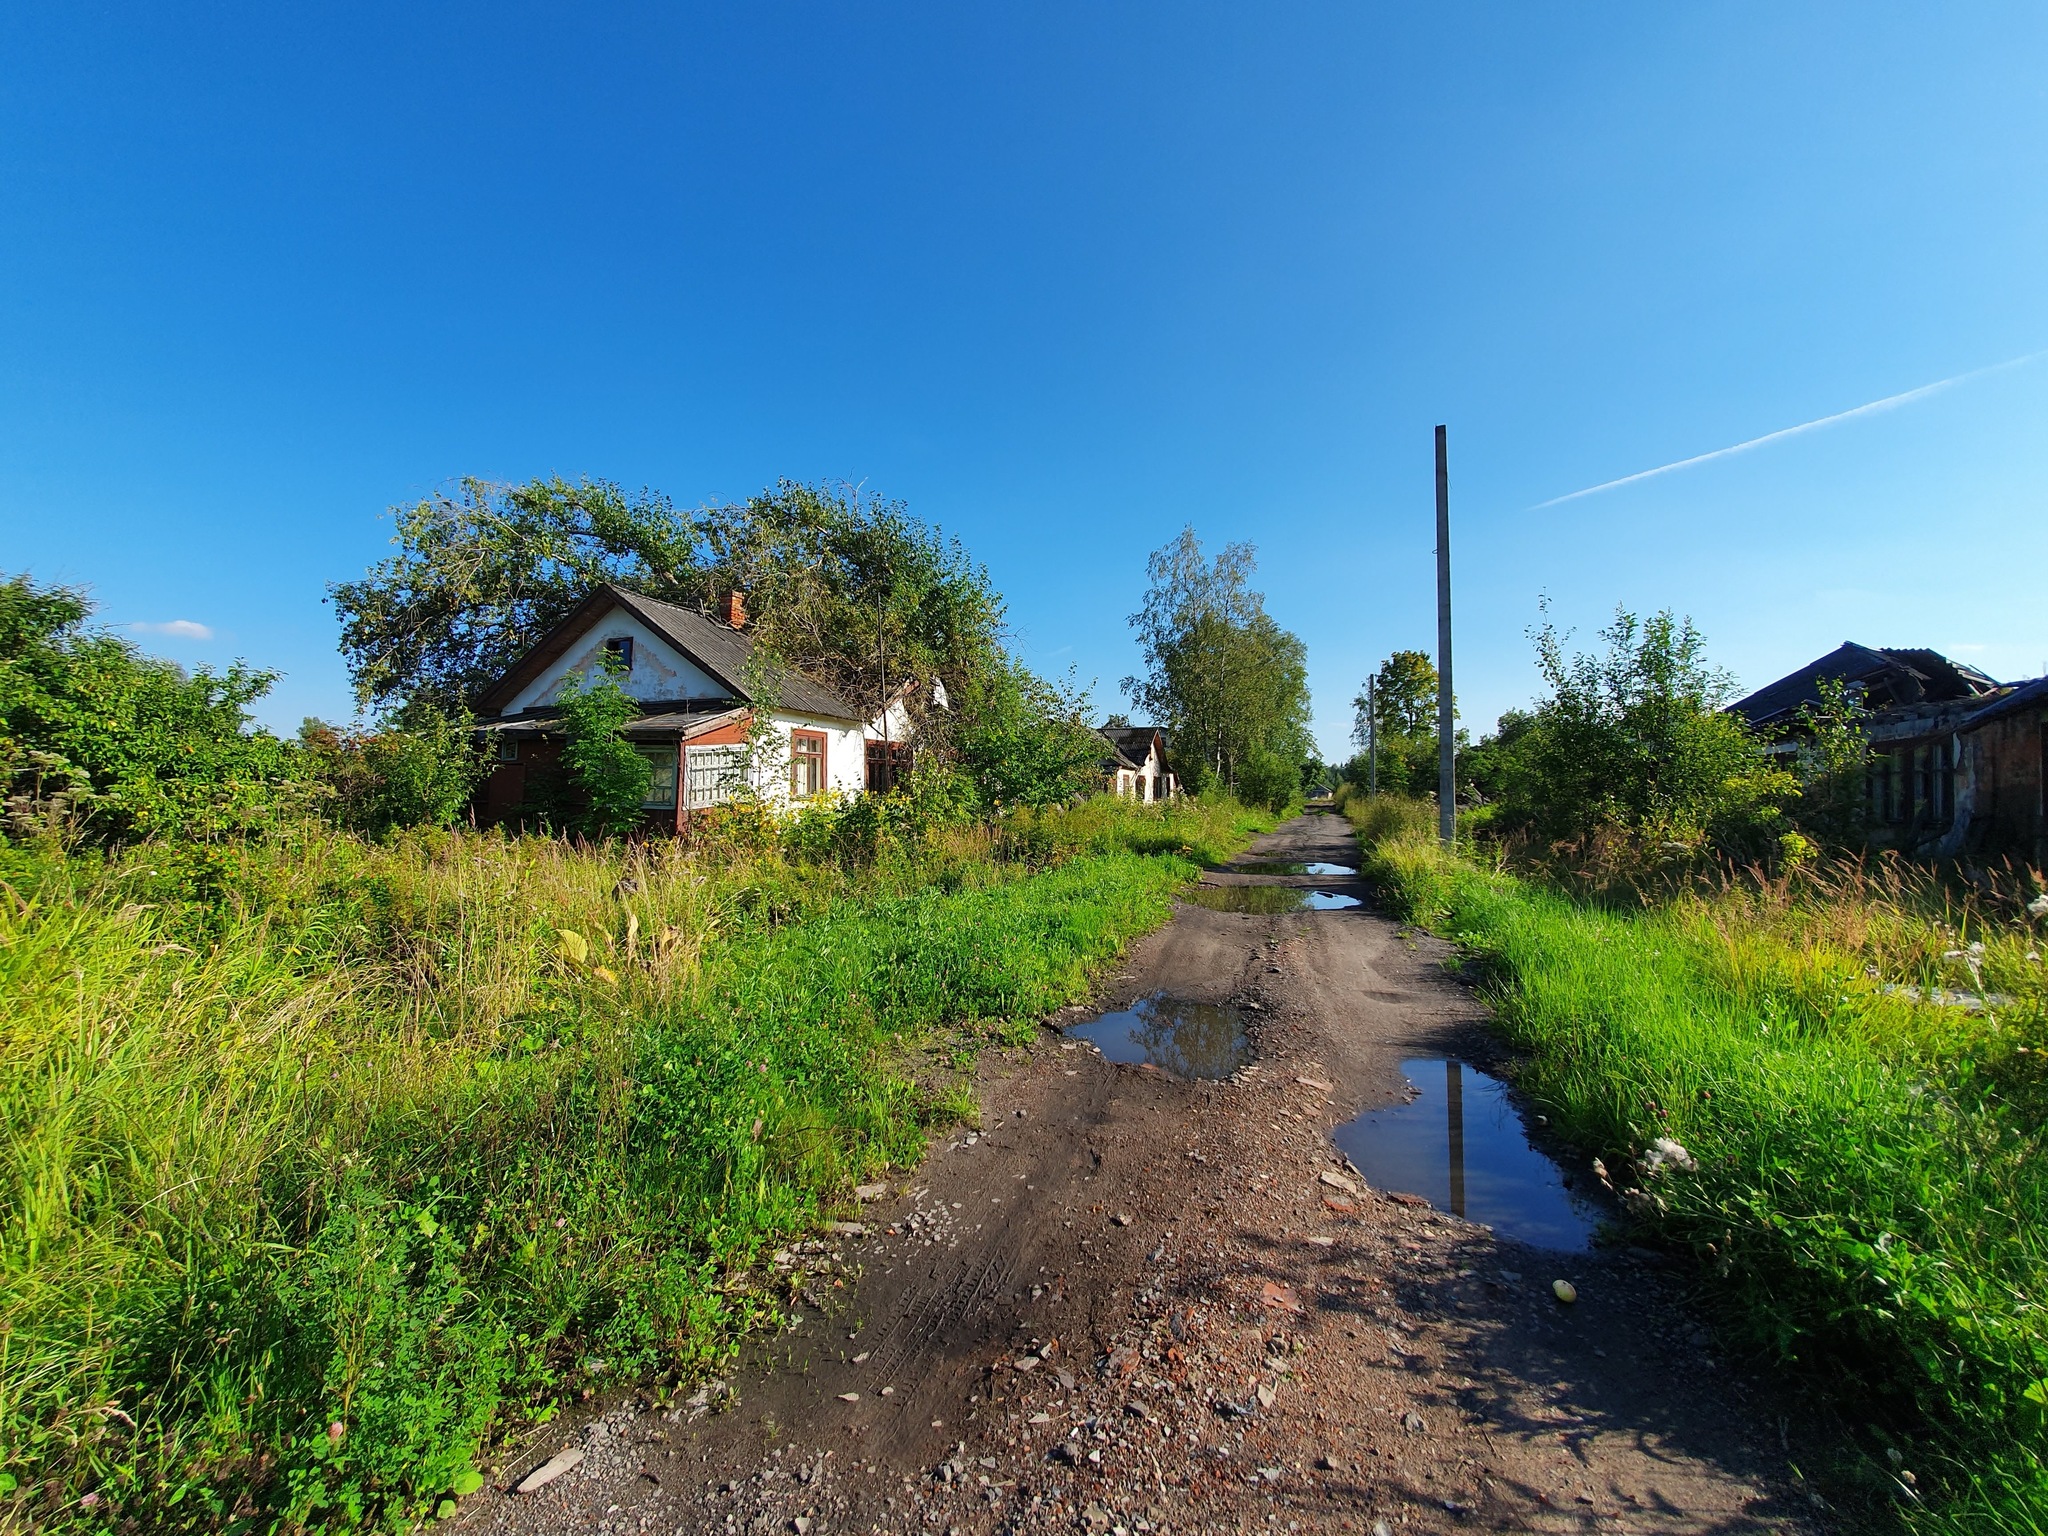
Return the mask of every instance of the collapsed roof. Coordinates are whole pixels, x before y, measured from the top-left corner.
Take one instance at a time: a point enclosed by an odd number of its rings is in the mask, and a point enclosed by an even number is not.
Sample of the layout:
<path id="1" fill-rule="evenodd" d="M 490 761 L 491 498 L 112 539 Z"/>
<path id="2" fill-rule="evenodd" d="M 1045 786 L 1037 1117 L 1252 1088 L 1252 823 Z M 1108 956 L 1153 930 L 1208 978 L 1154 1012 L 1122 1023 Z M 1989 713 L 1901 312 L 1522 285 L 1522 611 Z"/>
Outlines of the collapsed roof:
<path id="1" fill-rule="evenodd" d="M 1841 647 L 1728 706 L 1755 728 L 1767 729 L 1791 722 L 1803 706 L 1820 704 L 1819 684 L 1825 679 L 1840 680 L 1860 695 L 1864 708 L 1874 713 L 1889 709 L 1986 699 L 2001 692 L 2002 685 L 1982 672 L 1927 648 L 1873 648 L 1846 641 Z"/>

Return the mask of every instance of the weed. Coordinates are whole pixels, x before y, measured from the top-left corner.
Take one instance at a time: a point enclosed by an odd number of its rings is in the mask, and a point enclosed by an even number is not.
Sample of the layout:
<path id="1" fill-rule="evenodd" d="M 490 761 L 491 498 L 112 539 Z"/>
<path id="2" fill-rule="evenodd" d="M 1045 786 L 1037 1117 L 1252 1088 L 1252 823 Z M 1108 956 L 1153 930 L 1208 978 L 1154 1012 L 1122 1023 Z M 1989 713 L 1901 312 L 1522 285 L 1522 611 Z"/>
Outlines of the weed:
<path id="1" fill-rule="evenodd" d="M 927 1045 L 979 1047 L 1085 994 L 1095 972 L 1168 913 L 1173 891 L 1250 829 L 1235 807 L 1100 805 L 1013 817 L 1028 830 L 953 828 L 922 843 L 868 841 L 850 868 L 767 848 L 749 856 L 421 830 L 380 842 L 290 825 L 265 840 L 66 856 L 47 846 L 0 849 L 0 1146 L 0 1530 L 403 1524 L 475 1485 L 474 1457 L 491 1436 L 571 1395 L 639 1381 L 669 1387 L 709 1369 L 780 1309 L 749 1276 L 767 1250 L 841 1204 L 861 1177 L 919 1159 L 928 1129 L 975 1116 L 970 1083 L 919 1090 L 909 1066 Z"/>
<path id="2" fill-rule="evenodd" d="M 2048 1330 L 2038 1299 L 2048 1293 L 2047 994 L 2031 920 L 1959 899 L 1933 875 L 1849 866 L 1688 889 L 1631 909 L 1553 891 L 1447 856 L 1425 836 L 1401 835 L 1395 817 L 1389 835 L 1366 843 L 1367 871 L 1409 916 L 1455 938 L 1478 963 L 1506 1037 L 1528 1053 L 1516 1077 L 1561 1134 L 1603 1158 L 1639 1231 L 1696 1255 L 1732 1325 L 1763 1356 L 1793 1367 L 1862 1431 L 1870 1486 L 1910 1504 L 1907 1521 L 1925 1531 L 2039 1530 L 2047 1522 Z M 1660 1137 L 1687 1149 L 1691 1171 L 1650 1153 Z"/>

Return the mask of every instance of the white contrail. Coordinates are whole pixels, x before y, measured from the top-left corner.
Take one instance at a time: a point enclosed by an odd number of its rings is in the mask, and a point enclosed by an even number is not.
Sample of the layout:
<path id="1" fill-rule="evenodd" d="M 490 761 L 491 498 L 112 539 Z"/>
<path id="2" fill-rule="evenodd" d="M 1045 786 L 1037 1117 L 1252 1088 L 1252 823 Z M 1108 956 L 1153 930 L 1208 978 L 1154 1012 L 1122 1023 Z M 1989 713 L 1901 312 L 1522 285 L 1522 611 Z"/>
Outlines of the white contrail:
<path id="1" fill-rule="evenodd" d="M 1850 419 L 1895 408 L 1983 375 L 2016 367 L 2048 355 L 2048 349 L 1990 365 L 1801 424 L 1781 429 L 1743 442 L 1558 496 L 1534 505 L 1529 510 L 1539 510 L 1735 454 Z"/>

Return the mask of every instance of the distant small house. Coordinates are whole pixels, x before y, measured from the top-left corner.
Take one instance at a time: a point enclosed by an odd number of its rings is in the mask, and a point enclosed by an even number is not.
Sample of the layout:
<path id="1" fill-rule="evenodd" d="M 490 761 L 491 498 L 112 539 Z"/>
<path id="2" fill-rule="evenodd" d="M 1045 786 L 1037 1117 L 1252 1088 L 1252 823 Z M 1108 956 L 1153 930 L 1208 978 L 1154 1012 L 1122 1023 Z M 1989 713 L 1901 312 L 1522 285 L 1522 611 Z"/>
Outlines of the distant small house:
<path id="1" fill-rule="evenodd" d="M 1109 749 L 1104 758 L 1105 788 L 1120 797 L 1149 801 L 1171 799 L 1180 793 L 1177 778 L 1167 769 L 1167 734 L 1155 727 L 1105 725 L 1097 731 Z"/>
<path id="2" fill-rule="evenodd" d="M 2048 835 L 2044 835 L 2044 781 L 2048 781 L 2048 678 L 2019 686 L 2003 685 L 1982 672 L 1928 649 L 1883 649 L 1849 643 L 1729 706 L 1786 756 L 1797 750 L 1802 707 L 1819 704 L 1821 680 L 1838 679 L 1866 711 L 1872 762 L 1866 784 L 1867 808 L 1874 842 L 1949 857 L 1966 851 L 2015 854 L 2039 863 L 2048 859 Z"/>
<path id="3" fill-rule="evenodd" d="M 515 822 L 559 776 L 561 695 L 612 660 L 626 692 L 644 705 L 645 713 L 627 723 L 622 732 L 652 764 L 645 810 L 648 830 L 682 831 L 692 815 L 730 800 L 750 766 L 747 745 L 760 702 L 745 679 L 753 645 L 742 600 L 733 595 L 715 618 L 607 585 L 597 588 L 479 699 L 479 730 L 490 743 L 496 763 L 476 799 L 481 819 Z M 878 763 L 869 739 L 883 737 L 885 720 L 905 719 L 899 706 L 870 721 L 832 690 L 799 674 L 784 674 L 767 717 L 773 729 L 750 765 L 760 791 L 774 799 L 800 799 L 827 792 L 858 793 L 869 787 L 887 788 L 909 760 L 899 735 L 885 744 Z"/>

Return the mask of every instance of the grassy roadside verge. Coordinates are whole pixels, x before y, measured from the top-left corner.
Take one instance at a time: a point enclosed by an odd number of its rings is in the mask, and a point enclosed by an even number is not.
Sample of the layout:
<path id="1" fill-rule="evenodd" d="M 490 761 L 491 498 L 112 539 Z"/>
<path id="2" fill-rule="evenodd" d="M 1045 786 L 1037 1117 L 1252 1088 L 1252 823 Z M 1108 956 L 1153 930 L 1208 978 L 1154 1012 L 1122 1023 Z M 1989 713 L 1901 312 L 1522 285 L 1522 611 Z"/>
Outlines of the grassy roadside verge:
<path id="1" fill-rule="evenodd" d="M 1359 808 L 1366 868 L 1399 910 L 1459 944 L 1482 970 L 1503 1034 L 1525 1054 L 1516 1077 L 1561 1133 L 1603 1158 L 1642 1232 L 1694 1255 L 1731 1328 L 1828 1402 L 1866 1455 L 1831 1471 L 1829 1493 L 1925 1531 L 2038 1532 L 2048 1527 L 2043 1408 L 2048 1408 L 2048 1161 L 2043 1144 L 2048 1092 L 2048 1010 L 2037 933 L 2022 925 L 1987 926 L 1921 892 L 1841 884 L 1754 886 L 1629 911 L 1575 900 L 1445 854 L 1389 816 Z M 1923 1004 L 1896 988 L 1977 988 L 2006 998 L 1989 1015 Z M 1681 1145 L 1697 1166 L 1691 1172 L 1651 1154 L 1660 1137 Z"/>
<path id="2" fill-rule="evenodd" d="M 445 833 L 377 843 L 305 829 L 259 844 L 144 847 L 110 861 L 13 848 L 0 854 L 0 1125 L 6 1156 L 0 1216 L 0 1529 L 261 1529 L 405 1521 L 476 1485 L 471 1461 L 484 1438 L 571 1395 L 633 1381 L 670 1387 L 715 1363 L 786 1301 L 761 1283 L 756 1260 L 780 1239 L 840 1207 L 861 1174 L 918 1160 L 927 1128 L 972 1110 L 948 1064 L 1085 994 L 1093 973 L 1166 917 L 1173 888 L 1271 821 L 1225 806 L 1091 805 L 944 835 L 854 870 L 769 856 L 714 860 Z"/>

